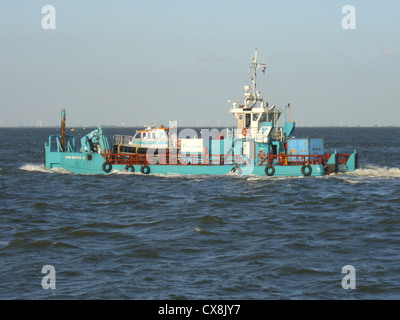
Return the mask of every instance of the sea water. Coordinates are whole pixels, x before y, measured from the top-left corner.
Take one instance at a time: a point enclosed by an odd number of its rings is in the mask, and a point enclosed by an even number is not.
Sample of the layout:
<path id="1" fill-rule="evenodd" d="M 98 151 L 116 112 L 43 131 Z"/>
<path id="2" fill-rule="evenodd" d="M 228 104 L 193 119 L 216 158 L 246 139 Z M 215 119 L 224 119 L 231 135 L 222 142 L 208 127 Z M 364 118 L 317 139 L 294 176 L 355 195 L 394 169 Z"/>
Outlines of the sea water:
<path id="1" fill-rule="evenodd" d="M 400 299 L 400 128 L 296 128 L 296 137 L 324 137 L 326 152 L 352 153 L 357 148 L 360 168 L 354 172 L 318 177 L 282 177 L 225 175 L 221 176 L 146 175 L 117 171 L 109 175 L 78 175 L 62 169 L 46 170 L 43 165 L 43 146 L 49 135 L 58 133 L 58 128 L 0 128 L 0 299 L 263 299 Z M 114 133 L 133 134 L 126 128 L 104 128 L 105 133 L 110 139 Z M 76 129 L 78 139 L 91 130 Z M 52 266 L 53 273 L 47 272 L 44 266 Z"/>

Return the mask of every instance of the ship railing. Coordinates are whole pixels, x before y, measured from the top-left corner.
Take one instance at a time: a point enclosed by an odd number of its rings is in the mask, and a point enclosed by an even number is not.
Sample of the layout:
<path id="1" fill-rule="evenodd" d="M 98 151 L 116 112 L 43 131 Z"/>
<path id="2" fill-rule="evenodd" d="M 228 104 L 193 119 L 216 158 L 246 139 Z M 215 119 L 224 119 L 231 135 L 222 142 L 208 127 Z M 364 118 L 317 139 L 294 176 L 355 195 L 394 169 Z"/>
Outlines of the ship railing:
<path id="1" fill-rule="evenodd" d="M 131 165 L 149 164 L 148 163 L 146 158 L 146 154 L 137 154 L 117 153 L 113 153 L 109 152 L 107 153 L 103 153 L 103 155 L 106 161 L 112 164 Z"/>
<path id="2" fill-rule="evenodd" d="M 316 155 L 292 155 L 280 154 L 276 155 L 270 154 L 263 157 L 257 159 L 257 165 L 261 166 L 263 165 L 267 166 L 268 165 L 289 165 L 320 164 L 325 165 L 329 160 L 332 154 Z M 346 164 L 348 159 L 352 155 L 348 154 L 338 154 L 338 164 Z"/>
<path id="3" fill-rule="evenodd" d="M 75 136 L 71 135 L 66 135 L 65 138 L 66 144 L 66 148 L 64 151 L 61 142 L 61 135 L 50 135 L 49 138 L 49 142 L 45 145 L 49 147 L 49 152 L 76 152 Z"/>
<path id="4" fill-rule="evenodd" d="M 113 144 L 116 145 L 128 145 L 132 141 L 133 137 L 134 136 L 126 135 L 114 135 L 113 138 Z"/>
<path id="5" fill-rule="evenodd" d="M 247 156 L 243 155 L 219 154 L 192 154 L 188 155 L 182 154 L 174 155 L 170 154 L 167 158 L 163 159 L 163 155 L 159 155 L 160 159 L 160 164 L 167 162 L 171 164 L 177 163 L 186 165 L 190 164 L 201 165 L 240 165 L 245 166 L 251 164 Z"/>
<path id="6" fill-rule="evenodd" d="M 154 155 L 156 154 L 137 154 L 104 152 L 103 155 L 106 161 L 112 164 L 121 165 L 236 165 L 245 166 L 250 164 L 249 159 L 244 155 L 222 155 L 218 154 L 214 155 L 192 154 L 173 154 L 165 153 Z"/>

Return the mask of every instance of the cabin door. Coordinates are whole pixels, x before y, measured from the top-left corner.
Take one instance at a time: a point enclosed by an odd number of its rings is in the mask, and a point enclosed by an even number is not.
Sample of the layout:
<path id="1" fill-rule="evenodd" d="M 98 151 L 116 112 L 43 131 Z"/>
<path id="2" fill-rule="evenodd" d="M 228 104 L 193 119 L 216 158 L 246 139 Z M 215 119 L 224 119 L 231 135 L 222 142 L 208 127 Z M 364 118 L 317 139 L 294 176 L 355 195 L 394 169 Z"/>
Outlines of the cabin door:
<path id="1" fill-rule="evenodd" d="M 245 124 L 246 128 L 249 128 L 251 123 L 251 114 L 246 114 L 245 117 L 246 115 L 246 119 Z"/>

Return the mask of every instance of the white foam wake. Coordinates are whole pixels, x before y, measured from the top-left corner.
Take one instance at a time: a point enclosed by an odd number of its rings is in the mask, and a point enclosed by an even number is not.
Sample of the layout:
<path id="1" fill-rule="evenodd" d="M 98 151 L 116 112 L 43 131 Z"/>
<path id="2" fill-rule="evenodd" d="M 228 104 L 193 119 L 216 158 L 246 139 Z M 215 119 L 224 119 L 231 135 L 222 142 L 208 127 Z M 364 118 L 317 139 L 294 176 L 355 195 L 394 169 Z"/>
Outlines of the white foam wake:
<path id="1" fill-rule="evenodd" d="M 50 170 L 48 169 L 43 165 L 28 163 L 23 165 L 19 168 L 21 170 L 33 172 L 55 173 L 73 173 L 63 168 L 53 168 Z"/>
<path id="2" fill-rule="evenodd" d="M 41 165 L 28 163 L 29 164 L 26 164 L 22 165 L 19 169 L 26 171 L 37 172 L 50 172 L 43 166 L 45 165 Z"/>
<path id="3" fill-rule="evenodd" d="M 400 168 L 379 167 L 377 166 L 371 165 L 373 166 L 369 166 L 361 168 L 360 168 L 354 171 L 350 171 L 342 174 L 339 173 L 338 176 L 349 176 L 363 178 L 363 177 L 368 178 L 378 178 L 385 179 L 390 178 L 395 179 L 400 178 Z"/>
<path id="4" fill-rule="evenodd" d="M 360 168 L 352 172 L 349 172 L 349 174 L 357 176 L 366 177 L 389 178 L 400 178 L 400 168 L 391 167 L 393 168 L 388 167 L 368 166 L 369 167 Z"/>

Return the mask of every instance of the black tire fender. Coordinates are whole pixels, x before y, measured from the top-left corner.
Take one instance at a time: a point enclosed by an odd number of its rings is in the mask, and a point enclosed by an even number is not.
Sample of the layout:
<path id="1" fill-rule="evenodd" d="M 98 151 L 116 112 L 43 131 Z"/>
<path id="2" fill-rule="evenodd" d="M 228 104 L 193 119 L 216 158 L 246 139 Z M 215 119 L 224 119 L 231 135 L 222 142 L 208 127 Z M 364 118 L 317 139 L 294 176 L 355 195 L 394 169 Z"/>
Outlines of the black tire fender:
<path id="1" fill-rule="evenodd" d="M 143 165 L 140 170 L 141 172 L 141 173 L 145 174 L 149 174 L 151 171 L 150 167 L 147 165 Z"/>
<path id="2" fill-rule="evenodd" d="M 109 173 L 112 169 L 112 164 L 107 161 L 103 163 L 102 168 L 105 173 Z"/>
<path id="3" fill-rule="evenodd" d="M 305 176 L 310 176 L 312 172 L 312 166 L 311 168 L 310 164 L 304 164 L 301 169 L 302 174 Z"/>
<path id="4" fill-rule="evenodd" d="M 273 176 L 275 173 L 275 167 L 271 164 L 267 165 L 265 168 L 265 172 L 267 176 Z"/>

